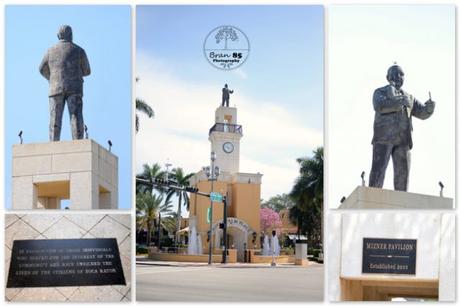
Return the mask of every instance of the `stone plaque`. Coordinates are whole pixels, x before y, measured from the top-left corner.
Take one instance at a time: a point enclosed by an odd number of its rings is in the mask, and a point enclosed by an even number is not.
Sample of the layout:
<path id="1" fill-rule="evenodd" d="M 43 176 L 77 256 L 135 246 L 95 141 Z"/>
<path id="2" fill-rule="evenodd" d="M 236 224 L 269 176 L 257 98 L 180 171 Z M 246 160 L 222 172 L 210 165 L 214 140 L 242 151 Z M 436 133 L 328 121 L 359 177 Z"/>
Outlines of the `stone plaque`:
<path id="1" fill-rule="evenodd" d="M 40 240 L 14 240 L 7 284 L 7 288 L 30 287 L 88 286 L 113 285 L 126 285 L 116 238 L 100 238 L 96 239 L 62 239 Z"/>
<path id="2" fill-rule="evenodd" d="M 362 273 L 382 273 L 414 275 L 416 274 L 416 247 L 417 241 L 414 239 L 393 239 L 371 238 L 363 238 L 363 248 L 362 269 Z"/>

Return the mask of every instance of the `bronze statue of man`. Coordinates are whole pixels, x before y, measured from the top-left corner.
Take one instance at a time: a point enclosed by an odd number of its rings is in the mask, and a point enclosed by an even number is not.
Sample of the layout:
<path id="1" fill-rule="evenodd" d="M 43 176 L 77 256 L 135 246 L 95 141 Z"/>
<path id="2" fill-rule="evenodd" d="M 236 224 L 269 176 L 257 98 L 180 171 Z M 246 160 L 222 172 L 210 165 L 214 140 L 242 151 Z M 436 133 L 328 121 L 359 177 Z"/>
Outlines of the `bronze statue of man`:
<path id="1" fill-rule="evenodd" d="M 233 90 L 230 90 L 229 91 L 227 83 L 226 85 L 225 83 L 224 88 L 222 88 L 222 106 L 230 107 L 229 106 L 229 104 L 230 94 L 234 93 L 233 92 Z"/>
<path id="2" fill-rule="evenodd" d="M 423 104 L 411 95 L 401 89 L 404 81 L 404 73 L 400 66 L 394 65 L 388 69 L 387 78 L 389 85 L 376 89 L 373 96 L 373 106 L 375 111 L 374 126 L 374 133 L 372 141 L 373 151 L 372 167 L 369 182 L 369 187 L 375 187 L 382 188 L 385 177 L 385 173 L 390 157 L 392 158 L 394 174 L 394 190 L 407 191 L 408 187 L 408 179 L 410 167 L 410 151 L 412 148 L 412 117 L 423 119 L 427 119 L 433 114 L 435 106 L 435 102 L 430 99 Z"/>
<path id="3" fill-rule="evenodd" d="M 59 42 L 47 50 L 40 65 L 39 70 L 43 77 L 49 81 L 49 102 L 50 120 L 49 133 L 50 141 L 59 141 L 61 132 L 62 118 L 64 108 L 66 101 L 69 112 L 72 135 L 72 139 L 83 139 L 84 135 L 83 106 L 82 98 L 83 94 L 83 77 L 90 74 L 90 66 L 85 51 L 80 47 L 72 42 L 72 31 L 71 27 L 67 25 L 62 25 L 57 34 Z"/>

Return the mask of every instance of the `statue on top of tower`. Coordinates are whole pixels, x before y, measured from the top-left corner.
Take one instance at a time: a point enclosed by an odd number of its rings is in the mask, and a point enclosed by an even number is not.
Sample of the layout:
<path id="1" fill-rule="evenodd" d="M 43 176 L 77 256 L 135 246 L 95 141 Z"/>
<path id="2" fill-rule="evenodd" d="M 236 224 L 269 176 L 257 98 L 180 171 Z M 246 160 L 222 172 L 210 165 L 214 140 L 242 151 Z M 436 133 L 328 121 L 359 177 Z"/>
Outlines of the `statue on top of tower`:
<path id="1" fill-rule="evenodd" d="M 226 85 L 225 83 L 224 88 L 222 88 L 222 106 L 230 107 L 229 106 L 229 104 L 230 94 L 234 93 L 233 92 L 233 90 L 230 90 L 229 91 L 227 83 Z"/>

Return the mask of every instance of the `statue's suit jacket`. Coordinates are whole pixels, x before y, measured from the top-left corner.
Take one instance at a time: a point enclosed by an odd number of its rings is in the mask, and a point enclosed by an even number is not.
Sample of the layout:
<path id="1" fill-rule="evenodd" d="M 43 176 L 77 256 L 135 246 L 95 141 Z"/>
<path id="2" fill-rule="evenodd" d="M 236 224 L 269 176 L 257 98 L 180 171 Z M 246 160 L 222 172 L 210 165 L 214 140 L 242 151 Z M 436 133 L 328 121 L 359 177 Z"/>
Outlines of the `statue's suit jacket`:
<path id="1" fill-rule="evenodd" d="M 412 131 L 412 116 L 422 119 L 426 119 L 430 117 L 432 113 L 427 112 L 425 106 L 412 96 L 403 90 L 398 90 L 396 96 L 390 94 L 392 85 L 389 85 L 376 89 L 373 96 L 373 106 L 375 111 L 374 126 L 374 132 L 372 144 L 379 143 L 395 145 L 408 145 L 411 150 L 413 144 L 411 135 Z M 410 107 L 402 106 L 400 102 L 403 96 L 409 97 Z"/>
<path id="2" fill-rule="evenodd" d="M 89 63 L 84 49 L 69 41 L 61 40 L 56 44 L 48 49 L 44 56 L 39 68 L 40 72 L 49 82 L 49 97 L 61 94 L 78 94 L 83 95 L 83 77 L 89 75 L 91 72 Z"/>
<path id="3" fill-rule="evenodd" d="M 222 96 L 224 100 L 229 100 L 230 94 L 230 93 L 234 91 L 232 91 L 226 88 L 222 88 Z"/>

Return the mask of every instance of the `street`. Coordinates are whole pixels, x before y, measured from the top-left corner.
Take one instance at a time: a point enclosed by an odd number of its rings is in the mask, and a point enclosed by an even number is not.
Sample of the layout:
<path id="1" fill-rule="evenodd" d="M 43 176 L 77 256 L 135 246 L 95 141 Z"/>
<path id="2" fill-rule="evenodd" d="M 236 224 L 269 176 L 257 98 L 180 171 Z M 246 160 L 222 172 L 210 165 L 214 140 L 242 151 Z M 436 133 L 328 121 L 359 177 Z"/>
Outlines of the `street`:
<path id="1" fill-rule="evenodd" d="M 307 267 L 302 267 L 291 265 L 280 265 L 273 267 L 266 265 L 242 264 L 230 264 L 224 265 L 216 264 L 210 267 L 206 265 L 156 265 L 136 264 L 137 285 L 136 289 L 138 301 L 173 301 L 192 302 L 205 301 L 210 302 L 214 301 L 223 302 L 256 302 L 260 301 L 275 302 L 296 302 L 323 301 L 324 266 L 314 263 Z"/>

